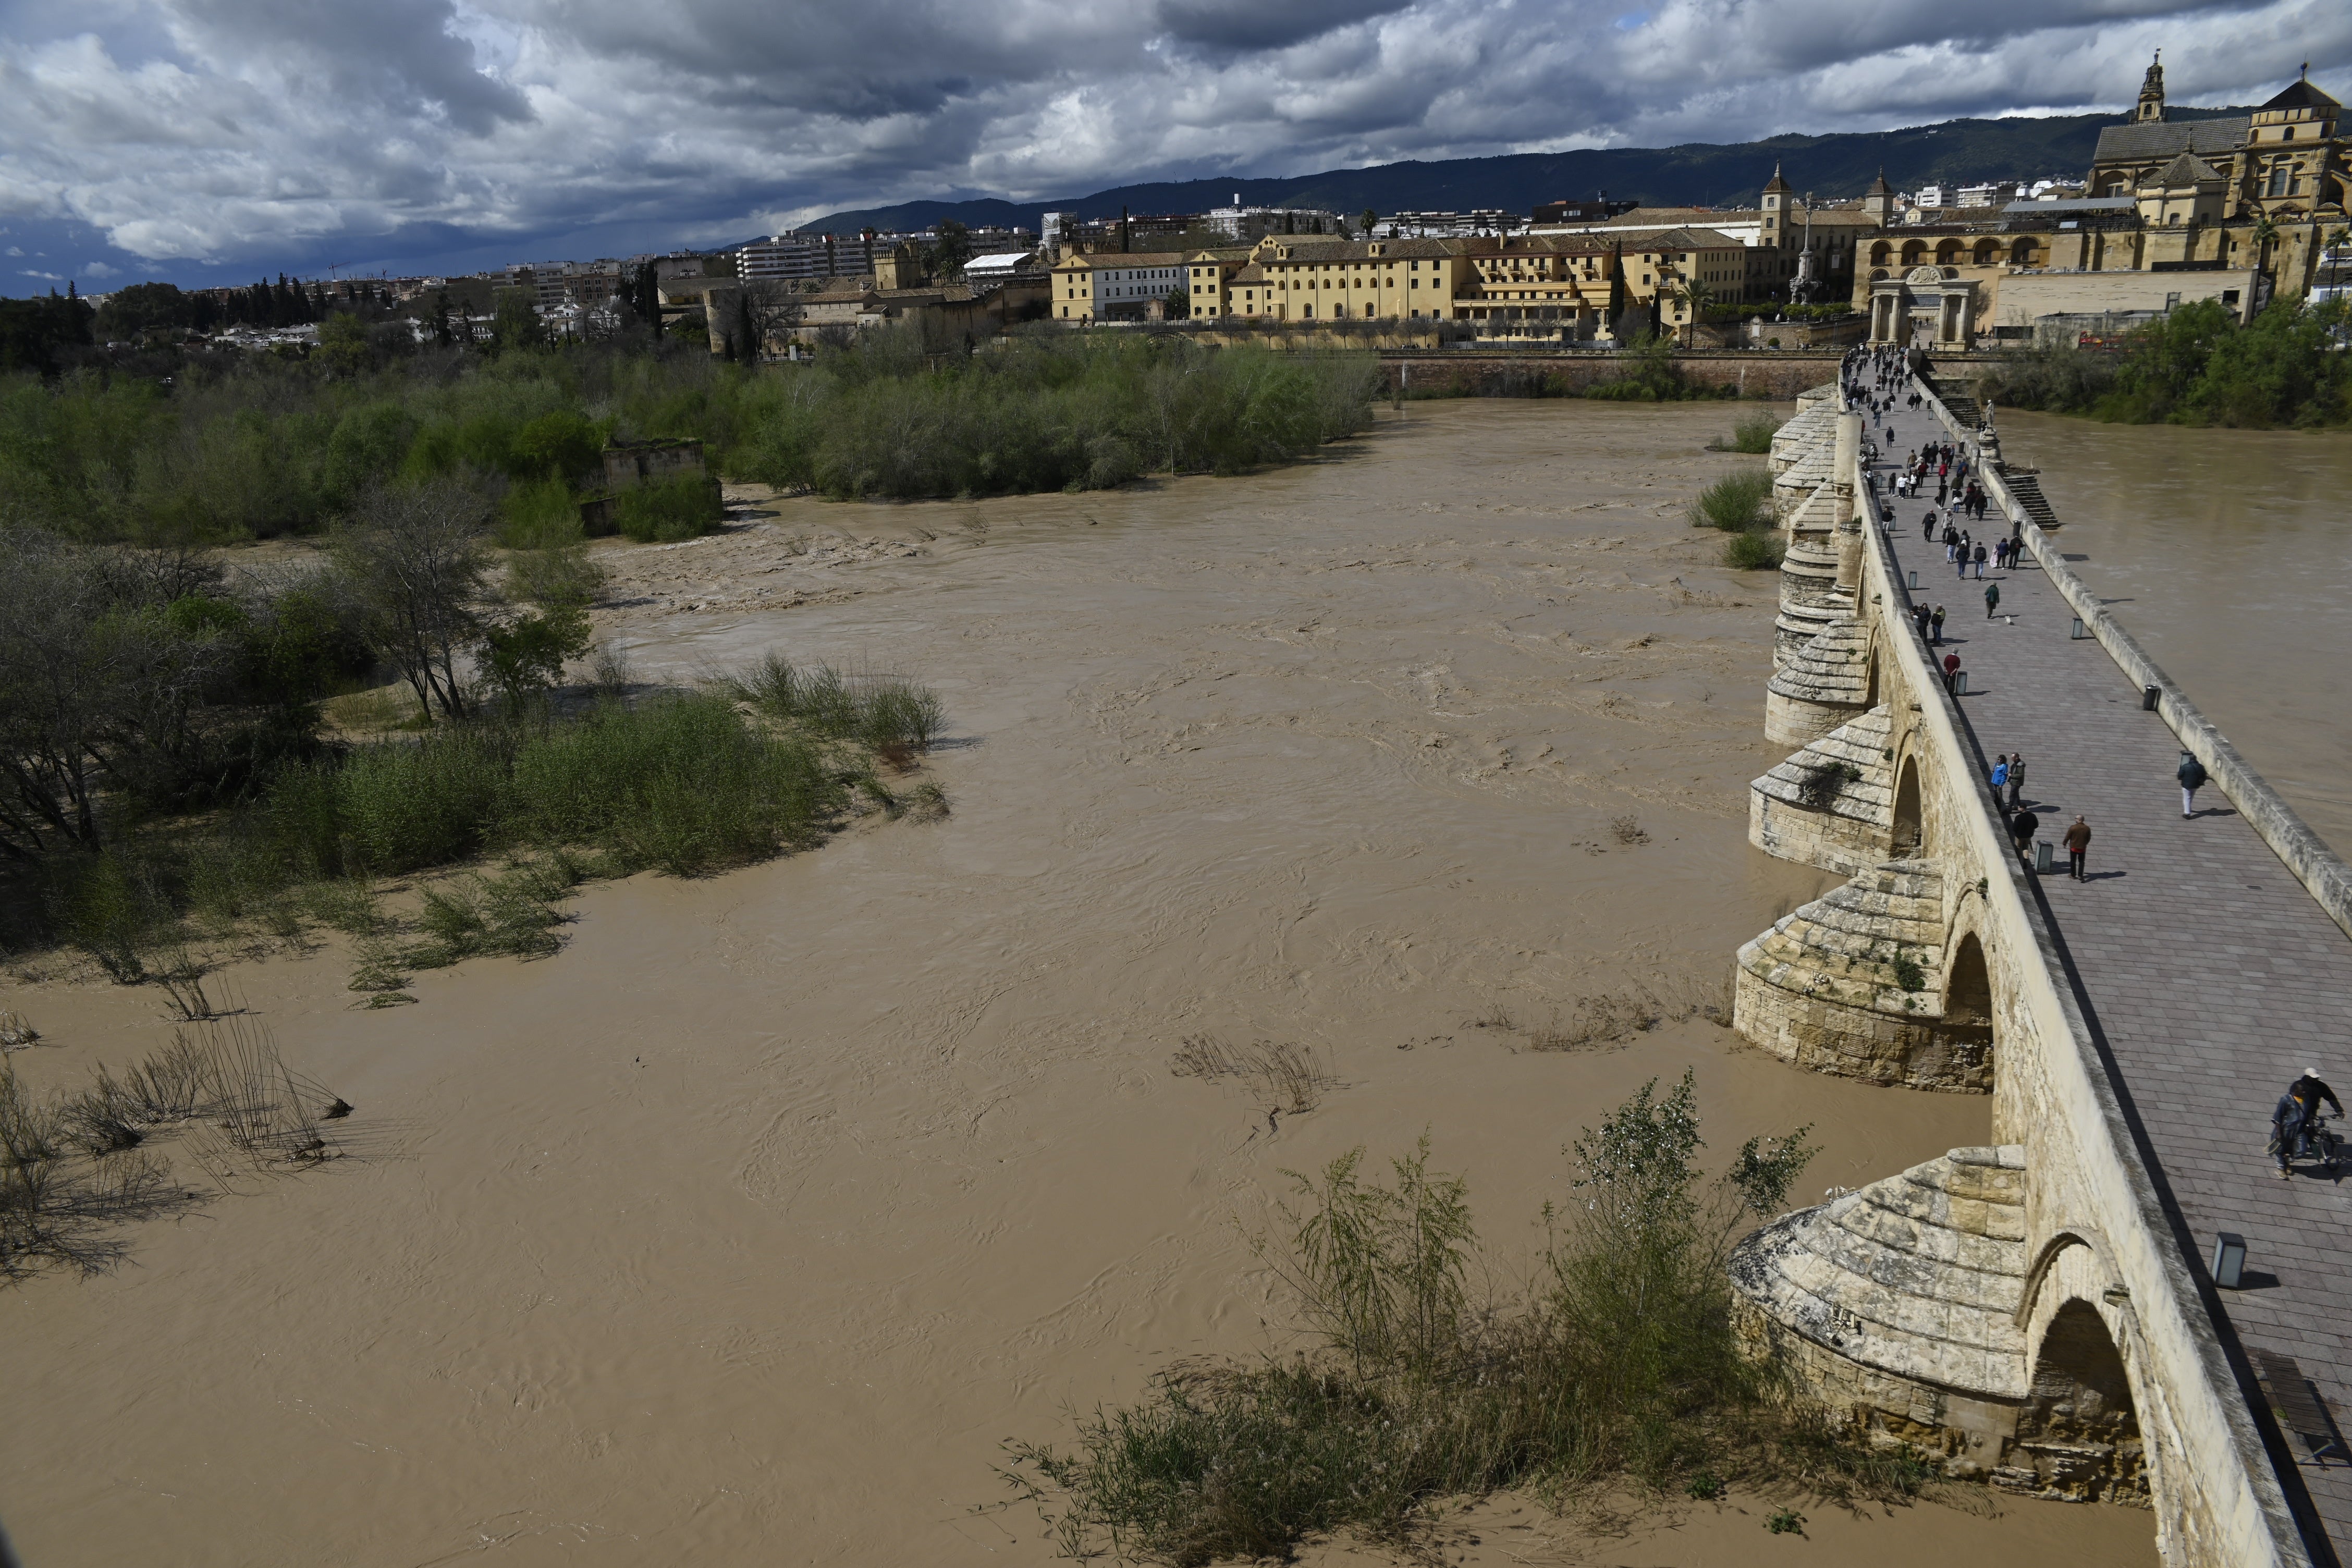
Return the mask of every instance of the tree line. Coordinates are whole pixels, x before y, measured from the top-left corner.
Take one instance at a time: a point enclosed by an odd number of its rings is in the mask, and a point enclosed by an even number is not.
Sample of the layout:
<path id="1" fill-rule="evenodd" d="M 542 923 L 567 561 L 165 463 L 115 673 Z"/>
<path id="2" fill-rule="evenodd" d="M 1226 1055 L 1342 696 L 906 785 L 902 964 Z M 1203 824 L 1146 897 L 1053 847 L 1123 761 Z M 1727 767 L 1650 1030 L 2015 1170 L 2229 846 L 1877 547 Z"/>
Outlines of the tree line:
<path id="1" fill-rule="evenodd" d="M 2233 307 L 2207 299 L 2183 305 L 2131 331 L 2118 350 L 2046 347 L 2012 353 L 1978 384 L 1978 392 L 2002 405 L 2084 415 L 2107 421 L 2255 427 L 2318 427 L 2352 423 L 2352 364 L 2347 364 L 2347 342 L 2352 342 L 2352 302 L 2274 300 L 2249 323 L 2241 323 Z"/>

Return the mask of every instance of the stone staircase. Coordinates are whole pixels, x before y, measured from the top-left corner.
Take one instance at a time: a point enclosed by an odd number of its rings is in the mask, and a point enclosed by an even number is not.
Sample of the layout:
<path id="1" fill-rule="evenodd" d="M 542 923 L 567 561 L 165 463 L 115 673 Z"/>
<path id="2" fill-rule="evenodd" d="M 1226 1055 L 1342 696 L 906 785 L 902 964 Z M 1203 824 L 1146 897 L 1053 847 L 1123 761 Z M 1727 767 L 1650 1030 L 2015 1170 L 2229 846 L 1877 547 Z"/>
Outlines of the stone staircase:
<path id="1" fill-rule="evenodd" d="M 1771 929 L 1740 948 L 1735 973 L 1734 1027 L 1752 1043 L 1801 1068 L 1881 1084 L 1944 1090 L 1987 1092 L 1993 1083 L 1990 1022 L 1945 1018 L 1944 874 L 1933 860 L 1908 859 L 1882 862 L 1778 921 Z"/>
<path id="2" fill-rule="evenodd" d="M 2000 477 L 2030 521 L 2042 529 L 2054 531 L 2062 525 L 2033 474 L 2021 470 L 2009 470 Z"/>
<path id="3" fill-rule="evenodd" d="M 1920 378 L 1964 429 L 1974 429 L 1982 423 L 1982 406 L 1968 387 L 1930 372 L 1923 374 Z"/>
<path id="4" fill-rule="evenodd" d="M 1749 838 L 1758 847 L 1778 857 L 1853 876 L 1885 860 L 1892 828 L 1892 763 L 1885 758 L 1891 730 L 1890 711 L 1883 704 L 1805 746 L 1751 783 Z"/>

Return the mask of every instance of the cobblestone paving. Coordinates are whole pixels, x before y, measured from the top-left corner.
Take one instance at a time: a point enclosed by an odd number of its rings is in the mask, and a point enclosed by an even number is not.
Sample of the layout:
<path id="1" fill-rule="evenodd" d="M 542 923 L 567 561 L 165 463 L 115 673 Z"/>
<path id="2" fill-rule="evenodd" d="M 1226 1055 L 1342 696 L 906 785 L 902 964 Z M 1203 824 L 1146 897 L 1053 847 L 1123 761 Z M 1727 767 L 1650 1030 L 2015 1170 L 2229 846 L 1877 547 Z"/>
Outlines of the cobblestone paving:
<path id="1" fill-rule="evenodd" d="M 1986 619 L 1982 583 L 1958 579 L 1941 545 L 1922 541 L 1927 497 L 1896 501 L 1889 532 L 1901 570 L 1918 574 L 1917 597 L 1948 608 L 1947 640 L 1970 677 L 1960 708 L 1986 766 L 1995 753 L 2022 751 L 2027 765 L 2025 795 L 2056 856 L 2056 870 L 2037 879 L 2094 1031 L 2102 1035 L 2201 1281 L 2217 1231 L 2246 1237 L 2246 1289 L 2213 1293 L 2227 1341 L 2294 1356 L 2322 1395 L 2332 1424 L 2352 1408 L 2352 1187 L 2304 1162 L 2290 1181 L 2277 1180 L 2264 1150 L 2273 1104 L 2301 1069 L 2314 1066 L 2352 1104 L 2352 944 L 2214 784 L 2200 790 L 2193 819 L 2182 819 L 2177 739 L 2095 640 L 2071 638 L 2072 608 L 2035 563 L 1986 577 L 2000 585 L 2000 620 Z M 2283 1440 L 2339 1555 L 2352 1540 L 2352 1459 L 2318 1460 L 2290 1433 Z M 1874 422 L 1882 453 L 1895 458 L 1946 434 L 1929 416 L 1900 410 Z M 2062 835 L 2079 813 L 2093 829 L 2084 881 L 2066 877 Z M 2099 563 L 2084 560 L 2075 571 L 2096 592 Z M 2003 527 L 1995 512 L 1978 530 L 1988 542 Z"/>

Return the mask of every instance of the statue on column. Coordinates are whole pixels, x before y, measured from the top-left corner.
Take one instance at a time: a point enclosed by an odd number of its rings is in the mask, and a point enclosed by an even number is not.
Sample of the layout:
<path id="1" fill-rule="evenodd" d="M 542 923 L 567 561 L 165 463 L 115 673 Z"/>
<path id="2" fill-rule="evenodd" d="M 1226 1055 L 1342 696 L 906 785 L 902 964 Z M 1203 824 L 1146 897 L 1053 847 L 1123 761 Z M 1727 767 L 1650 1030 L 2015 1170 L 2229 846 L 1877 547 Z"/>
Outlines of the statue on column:
<path id="1" fill-rule="evenodd" d="M 1816 275 L 1815 252 L 1809 247 L 1799 253 L 1796 274 L 1790 286 L 1790 299 L 1792 303 L 1809 305 L 1815 302 L 1822 285 Z"/>

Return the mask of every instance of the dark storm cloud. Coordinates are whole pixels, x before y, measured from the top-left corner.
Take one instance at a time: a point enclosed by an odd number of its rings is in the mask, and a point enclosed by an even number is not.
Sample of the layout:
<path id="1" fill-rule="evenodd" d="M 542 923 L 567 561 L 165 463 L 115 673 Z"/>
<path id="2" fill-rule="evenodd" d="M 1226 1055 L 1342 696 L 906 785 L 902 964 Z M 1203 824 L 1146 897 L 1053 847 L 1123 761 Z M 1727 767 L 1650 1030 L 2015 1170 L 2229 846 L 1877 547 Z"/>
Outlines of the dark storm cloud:
<path id="1" fill-rule="evenodd" d="M 1959 115 L 2125 105 L 2159 45 L 2176 101 L 2245 102 L 2287 80 L 2304 58 L 2339 96 L 2352 88 L 2352 6 L 2323 0 L 85 0 L 72 7 L 0 0 L 0 226 L 42 270 L 99 277 L 64 251 L 121 268 L 160 258 L 391 258 L 582 232 L 687 242 L 733 237 L 834 207 L 953 193 L 1054 197 L 1139 178 L 1262 173 L 1585 145 L 1739 141 L 1780 132 L 1870 129 Z"/>

